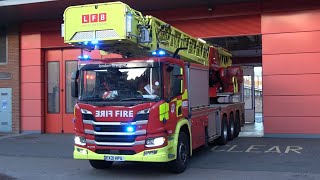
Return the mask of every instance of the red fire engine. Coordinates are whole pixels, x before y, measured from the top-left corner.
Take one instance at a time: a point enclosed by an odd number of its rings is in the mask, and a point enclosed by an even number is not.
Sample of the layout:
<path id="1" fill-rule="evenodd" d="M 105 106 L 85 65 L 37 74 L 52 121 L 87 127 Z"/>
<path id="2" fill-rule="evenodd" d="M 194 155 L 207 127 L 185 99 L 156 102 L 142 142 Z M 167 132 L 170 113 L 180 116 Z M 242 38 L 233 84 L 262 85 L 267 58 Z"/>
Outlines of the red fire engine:
<path id="1" fill-rule="evenodd" d="M 74 110 L 75 137 L 74 158 L 89 160 L 92 166 L 99 169 L 111 167 L 114 161 L 167 162 L 170 170 L 177 173 L 181 173 L 186 169 L 188 161 L 192 154 L 192 150 L 217 140 L 222 144 L 238 136 L 244 121 L 244 103 L 219 103 L 218 99 L 219 95 L 231 95 L 239 92 L 239 88 L 242 81 L 242 68 L 232 66 L 231 54 L 223 48 L 211 46 L 202 40 L 194 38 L 187 34 L 152 16 L 144 16 L 139 12 L 120 2 L 112 2 L 68 7 L 65 11 L 63 29 L 65 42 L 88 51 L 99 50 L 104 52 L 120 54 L 124 58 L 90 60 L 90 56 L 84 55 L 79 57 L 78 70 L 72 74 L 72 96 L 79 98 Z"/>

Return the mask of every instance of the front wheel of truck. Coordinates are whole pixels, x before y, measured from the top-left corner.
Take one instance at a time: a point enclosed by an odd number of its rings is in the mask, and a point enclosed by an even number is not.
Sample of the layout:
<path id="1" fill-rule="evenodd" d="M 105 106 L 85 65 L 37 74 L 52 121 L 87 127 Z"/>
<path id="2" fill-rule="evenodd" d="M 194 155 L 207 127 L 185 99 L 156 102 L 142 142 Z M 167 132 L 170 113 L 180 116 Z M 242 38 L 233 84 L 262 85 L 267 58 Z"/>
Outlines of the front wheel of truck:
<path id="1" fill-rule="evenodd" d="M 113 163 L 113 161 L 109 161 L 97 160 L 89 160 L 91 166 L 96 169 L 104 169 L 111 168 Z"/>
<path id="2" fill-rule="evenodd" d="M 185 132 L 181 131 L 179 134 L 178 140 L 177 151 L 177 156 L 175 160 L 169 162 L 168 165 L 169 171 L 173 172 L 174 173 L 180 173 L 184 172 L 187 166 L 188 161 L 190 154 L 190 152 L 189 139 Z"/>

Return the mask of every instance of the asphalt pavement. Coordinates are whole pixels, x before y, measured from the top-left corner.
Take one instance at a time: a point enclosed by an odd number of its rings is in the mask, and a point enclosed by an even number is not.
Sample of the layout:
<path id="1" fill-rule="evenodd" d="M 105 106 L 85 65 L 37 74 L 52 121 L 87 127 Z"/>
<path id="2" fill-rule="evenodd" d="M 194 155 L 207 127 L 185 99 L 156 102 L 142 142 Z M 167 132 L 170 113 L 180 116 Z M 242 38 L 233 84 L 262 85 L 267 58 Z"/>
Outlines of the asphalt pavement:
<path id="1" fill-rule="evenodd" d="M 146 163 L 133 163 L 129 162 L 117 163 L 109 170 L 96 170 L 92 168 L 87 161 L 77 160 L 72 160 L 73 142 L 73 136 L 69 134 L 43 134 L 39 135 L 29 135 L 10 137 L 1 137 L 0 142 L 0 180 L 7 179 L 105 179 L 194 179 L 198 178 L 205 179 L 232 179 L 257 180 L 270 179 L 274 180 L 281 179 L 309 179 L 320 180 L 320 170 L 319 166 L 320 158 L 320 146 L 319 139 L 296 139 L 274 138 L 251 138 L 243 137 L 235 139 L 224 146 L 217 146 L 213 145 L 207 148 L 201 148 L 195 151 L 193 156 L 187 169 L 183 174 L 178 175 L 169 173 L 166 168 L 166 164 Z"/>

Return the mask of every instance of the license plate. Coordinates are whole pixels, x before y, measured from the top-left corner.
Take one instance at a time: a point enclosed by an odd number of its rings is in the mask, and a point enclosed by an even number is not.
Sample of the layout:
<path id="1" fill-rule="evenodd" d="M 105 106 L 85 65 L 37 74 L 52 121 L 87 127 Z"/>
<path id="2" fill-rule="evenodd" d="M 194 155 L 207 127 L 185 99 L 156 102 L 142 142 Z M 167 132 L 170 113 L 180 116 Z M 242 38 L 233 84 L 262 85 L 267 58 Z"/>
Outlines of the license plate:
<path id="1" fill-rule="evenodd" d="M 104 159 L 106 161 L 125 161 L 125 160 L 124 156 L 105 156 Z"/>

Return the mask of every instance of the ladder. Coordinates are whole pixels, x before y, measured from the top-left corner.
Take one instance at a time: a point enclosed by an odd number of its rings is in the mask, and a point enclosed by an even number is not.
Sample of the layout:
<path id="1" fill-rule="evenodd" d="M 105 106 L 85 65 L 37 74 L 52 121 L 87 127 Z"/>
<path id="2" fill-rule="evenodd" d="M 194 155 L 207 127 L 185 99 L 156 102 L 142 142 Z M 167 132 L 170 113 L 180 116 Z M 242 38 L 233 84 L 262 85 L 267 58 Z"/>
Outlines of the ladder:
<path id="1" fill-rule="evenodd" d="M 128 57 L 137 57 L 150 56 L 153 52 L 155 54 L 161 50 L 167 54 L 177 55 L 182 59 L 191 62 L 205 65 L 209 65 L 209 54 L 210 48 L 215 48 L 223 57 L 223 61 L 230 61 L 225 64 L 230 64 L 231 60 L 231 54 L 224 49 L 211 46 L 201 40 L 197 39 L 182 31 L 168 24 L 153 16 L 145 16 L 140 12 L 131 8 L 127 5 L 121 2 L 112 2 L 108 3 L 102 3 L 85 5 L 73 6 L 66 9 L 64 13 L 64 22 L 62 29 L 65 43 L 66 43 L 89 50 L 98 49 L 111 53 L 116 53 Z"/>

